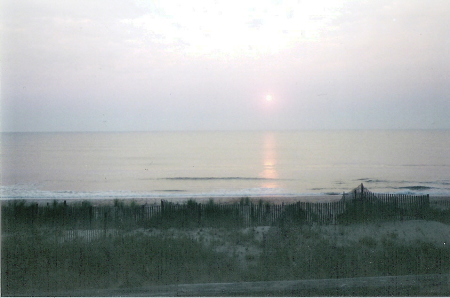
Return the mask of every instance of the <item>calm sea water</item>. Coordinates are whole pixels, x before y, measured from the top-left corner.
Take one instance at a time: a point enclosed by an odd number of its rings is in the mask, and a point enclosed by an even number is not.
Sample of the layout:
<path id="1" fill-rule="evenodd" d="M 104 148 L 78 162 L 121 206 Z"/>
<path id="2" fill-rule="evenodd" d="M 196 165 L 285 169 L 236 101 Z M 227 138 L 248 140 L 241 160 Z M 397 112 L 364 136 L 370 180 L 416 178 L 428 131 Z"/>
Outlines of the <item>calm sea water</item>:
<path id="1" fill-rule="evenodd" d="M 361 183 L 371 190 L 377 192 L 450 195 L 450 130 L 436 130 L 432 131 L 309 131 L 287 132 L 159 132 L 127 133 L 3 133 L 1 140 L 1 181 L 1 198 L 136 198 L 210 196 L 311 195 L 343 193 L 352 189 Z"/>

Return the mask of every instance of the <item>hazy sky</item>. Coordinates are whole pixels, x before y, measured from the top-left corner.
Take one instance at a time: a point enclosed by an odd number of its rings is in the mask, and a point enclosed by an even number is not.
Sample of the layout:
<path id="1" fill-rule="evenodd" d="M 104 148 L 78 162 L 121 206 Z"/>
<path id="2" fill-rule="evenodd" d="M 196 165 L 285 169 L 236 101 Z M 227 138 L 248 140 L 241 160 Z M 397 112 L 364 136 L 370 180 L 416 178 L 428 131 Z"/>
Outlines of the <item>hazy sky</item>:
<path id="1" fill-rule="evenodd" d="M 28 0 L 2 0 L 1 5 L 1 102 L 3 131 L 142 131 L 150 130 L 319 129 L 383 129 L 450 128 L 450 0 L 352 1 L 321 0 L 303 1 L 198 1 Z"/>

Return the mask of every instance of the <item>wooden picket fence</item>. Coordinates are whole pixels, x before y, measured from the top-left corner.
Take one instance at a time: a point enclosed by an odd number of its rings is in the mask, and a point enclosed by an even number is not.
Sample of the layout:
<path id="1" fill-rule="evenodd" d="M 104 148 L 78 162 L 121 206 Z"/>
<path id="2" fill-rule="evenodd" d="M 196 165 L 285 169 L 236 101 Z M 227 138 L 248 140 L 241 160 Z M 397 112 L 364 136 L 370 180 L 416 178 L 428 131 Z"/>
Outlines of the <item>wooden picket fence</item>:
<path id="1" fill-rule="evenodd" d="M 216 204 L 211 201 L 207 204 L 195 203 L 173 203 L 161 200 L 161 204 L 147 205 L 114 205 L 94 206 L 85 204 L 84 206 L 61 203 L 48 204 L 44 206 L 36 204 L 18 207 L 12 204 L 2 204 L 2 219 L 4 226 L 13 226 L 15 222 L 21 221 L 33 224 L 41 224 L 75 230 L 90 230 L 92 234 L 86 236 L 84 232 L 83 237 L 94 238 L 108 230 L 118 230 L 139 227 L 148 227 L 157 226 L 165 223 L 170 226 L 179 221 L 179 226 L 188 225 L 207 226 L 223 219 L 223 223 L 230 221 L 237 226 L 244 227 L 282 224 L 288 222 L 295 222 L 305 224 L 335 224 L 344 223 L 353 217 L 382 218 L 387 217 L 394 220 L 419 219 L 424 217 L 423 212 L 431 208 L 443 210 L 450 209 L 450 201 L 438 201 L 434 199 L 431 203 L 428 195 L 422 195 L 378 194 L 369 192 L 364 190 L 359 192 L 344 193 L 341 199 L 331 202 L 298 202 L 290 204 L 272 204 L 261 202 L 255 203 L 249 200 L 240 203 L 226 204 Z M 77 231 L 72 231 L 71 237 L 78 237 Z"/>
<path id="2" fill-rule="evenodd" d="M 450 200 L 444 199 L 433 199 L 435 200 L 430 200 L 430 207 L 434 209 L 443 210 L 450 210 Z"/>
<path id="3" fill-rule="evenodd" d="M 427 195 L 418 196 L 394 194 L 379 194 L 370 192 L 362 186 L 357 189 L 343 194 L 341 198 L 331 202 L 297 202 L 289 204 L 275 204 L 261 201 L 253 203 L 249 198 L 237 203 L 218 204 L 211 201 L 205 204 L 195 202 L 191 200 L 185 203 L 175 203 L 163 201 L 159 204 L 148 205 L 125 204 L 124 200 L 117 204 L 94 206 L 86 202 L 82 204 L 68 204 L 64 202 L 42 205 L 36 203 L 14 202 L 1 202 L 2 237 L 3 241 L 16 241 L 19 236 L 20 241 L 30 239 L 30 243 L 43 236 L 51 247 L 70 242 L 64 247 L 71 247 L 73 243 L 82 244 L 100 239 L 99 243 L 108 242 L 106 237 L 112 237 L 113 242 L 121 237 L 120 241 L 126 241 L 132 230 L 155 227 L 157 232 L 162 232 L 157 228 L 186 227 L 226 227 L 231 224 L 236 227 L 269 226 L 287 227 L 296 224 L 316 225 L 345 224 L 354 220 L 359 221 L 384 219 L 393 220 L 425 219 L 436 210 L 448 220 L 450 201 L 443 199 L 432 199 Z M 178 285 L 137 289 L 133 288 L 114 290 L 96 290 L 81 292 L 79 296 L 143 295 L 147 296 L 182 295 L 188 296 L 265 294 L 270 293 L 286 295 L 291 290 L 298 294 L 305 290 L 321 290 L 327 284 L 329 289 L 342 289 L 350 285 L 355 288 L 368 287 L 381 288 L 387 284 L 391 287 L 420 285 L 420 289 L 437 288 L 435 293 L 439 295 L 448 293 L 448 273 L 443 280 L 443 275 L 423 276 L 391 277 L 382 276 L 374 278 L 364 277 L 351 279 L 292 281 L 271 281 L 232 284 L 200 284 Z M 52 273 L 49 268 L 45 280 L 51 280 Z M 161 268 L 166 268 L 166 260 L 162 258 Z M 56 259 L 56 267 L 64 264 Z M 46 265 L 50 268 L 51 260 L 47 259 Z M 16 264 L 12 262 L 8 268 L 15 268 Z M 61 294 L 66 296 L 75 294 L 71 292 Z M 352 260 L 344 258 L 343 263 Z M 15 254 L 15 248 L 9 252 Z M 31 250 L 31 255 L 37 254 Z"/>

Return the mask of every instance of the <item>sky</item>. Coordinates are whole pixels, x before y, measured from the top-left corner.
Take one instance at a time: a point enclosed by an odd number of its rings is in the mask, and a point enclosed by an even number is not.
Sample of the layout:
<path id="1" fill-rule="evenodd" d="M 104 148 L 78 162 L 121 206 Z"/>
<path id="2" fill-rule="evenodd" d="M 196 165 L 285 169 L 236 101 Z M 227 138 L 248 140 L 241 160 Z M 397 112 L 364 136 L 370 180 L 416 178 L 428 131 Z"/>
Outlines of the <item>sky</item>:
<path id="1" fill-rule="evenodd" d="M 70 0 L 2 0 L 1 5 L 1 131 L 173 131 L 196 130 L 292 130 L 315 129 L 450 129 L 450 2 L 446 0 L 400 0 L 354 1 L 326 0 L 298 1 L 229 1 Z"/>

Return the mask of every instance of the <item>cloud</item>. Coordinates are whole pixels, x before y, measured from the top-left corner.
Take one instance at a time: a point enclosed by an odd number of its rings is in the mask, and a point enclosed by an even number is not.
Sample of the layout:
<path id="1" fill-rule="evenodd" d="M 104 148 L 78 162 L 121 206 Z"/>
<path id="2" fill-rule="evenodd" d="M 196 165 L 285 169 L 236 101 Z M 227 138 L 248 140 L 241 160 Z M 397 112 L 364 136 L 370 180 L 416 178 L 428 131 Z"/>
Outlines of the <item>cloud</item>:
<path id="1" fill-rule="evenodd" d="M 135 18 L 121 20 L 123 24 L 131 25 L 150 41 L 166 45 L 168 49 L 179 50 L 194 55 L 206 55 L 219 58 L 223 55 L 240 55 L 258 57 L 267 53 L 277 53 L 299 41 L 317 37 L 330 20 L 340 14 L 338 8 L 342 3 L 338 1 L 327 1 L 303 2 L 289 1 L 277 3 L 270 1 L 247 1 L 243 2 L 231 1 L 221 1 L 217 2 L 203 1 L 192 2 L 180 1 L 165 1 L 145 14 Z"/>
<path id="2" fill-rule="evenodd" d="M 450 6 L 444 1 L 240 1 L 160 1 L 20 1 L 3 1 L 2 34 L 2 116 L 4 130 L 118 130 L 234 128 L 248 129 L 359 128 L 409 128 L 427 128 L 450 127 L 450 120 L 443 116 L 450 111 L 449 90 L 450 46 L 448 38 Z M 262 108 L 260 100 L 269 90 L 276 99 L 270 113 Z M 392 117 L 401 113 L 408 116 Z"/>

